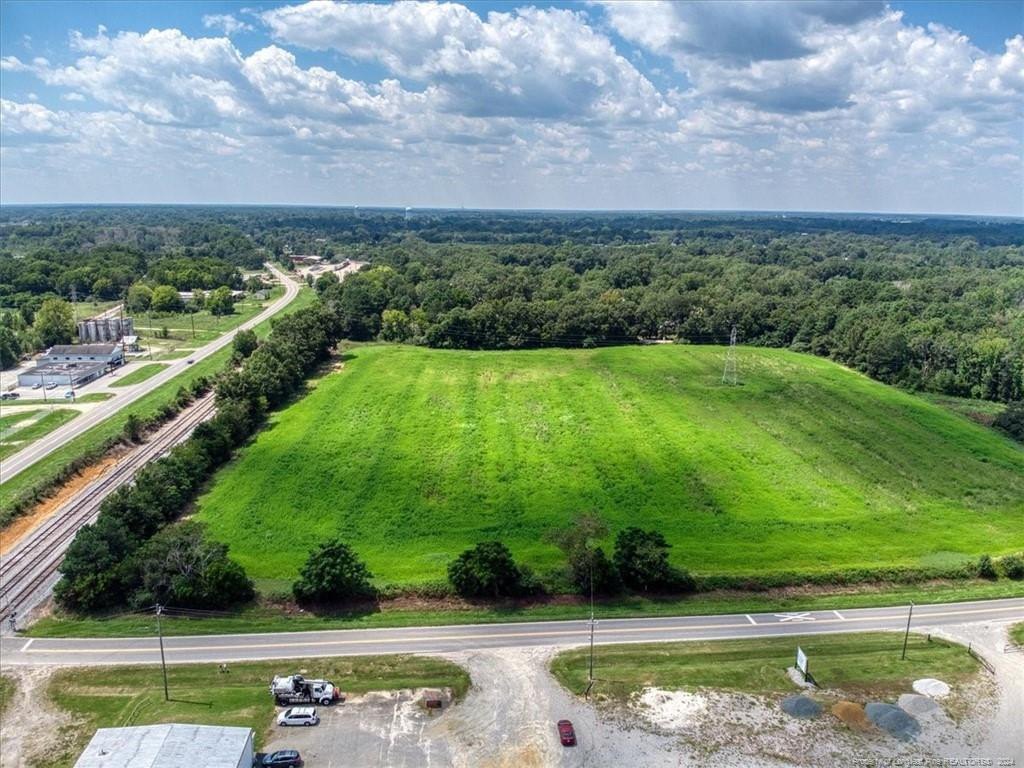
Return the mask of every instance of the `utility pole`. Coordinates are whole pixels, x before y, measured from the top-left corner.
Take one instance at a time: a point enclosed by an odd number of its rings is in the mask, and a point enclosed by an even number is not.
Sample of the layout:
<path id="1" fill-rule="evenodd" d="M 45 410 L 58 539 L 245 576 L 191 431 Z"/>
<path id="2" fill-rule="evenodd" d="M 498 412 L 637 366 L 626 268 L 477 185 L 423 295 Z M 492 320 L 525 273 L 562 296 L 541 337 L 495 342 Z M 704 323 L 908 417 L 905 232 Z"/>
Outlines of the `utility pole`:
<path id="1" fill-rule="evenodd" d="M 162 634 L 161 617 L 163 606 L 158 603 L 155 607 L 161 660 L 165 701 L 169 701 L 169 693 L 164 648 Z"/>
<path id="2" fill-rule="evenodd" d="M 585 697 L 589 699 L 589 696 L 594 683 L 594 643 L 595 627 L 596 623 L 594 609 L 594 589 L 593 566 L 594 555 L 591 549 L 590 558 L 590 609 L 589 632 L 589 658 L 588 681 Z"/>
<path id="3" fill-rule="evenodd" d="M 901 660 L 905 660 L 910 627 L 914 603 L 911 601 L 908 614 L 908 617 L 905 634 L 902 651 Z"/>
<path id="4" fill-rule="evenodd" d="M 194 318 L 195 309 L 194 304 L 190 312 L 190 316 L 192 333 L 192 338 L 195 339 L 196 335 L 195 331 Z"/>
<path id="5" fill-rule="evenodd" d="M 734 324 L 731 329 L 729 347 L 726 358 L 725 363 L 722 380 L 723 384 L 731 386 L 737 385 L 736 350 L 737 331 Z"/>

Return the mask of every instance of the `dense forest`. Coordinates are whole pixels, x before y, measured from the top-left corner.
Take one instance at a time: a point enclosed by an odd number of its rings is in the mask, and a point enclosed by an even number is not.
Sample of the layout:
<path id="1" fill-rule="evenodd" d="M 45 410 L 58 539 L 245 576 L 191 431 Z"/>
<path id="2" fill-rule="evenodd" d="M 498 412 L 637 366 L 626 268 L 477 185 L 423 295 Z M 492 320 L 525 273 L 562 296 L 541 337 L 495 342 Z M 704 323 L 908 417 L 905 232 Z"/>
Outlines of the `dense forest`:
<path id="1" fill-rule="evenodd" d="M 252 268 L 268 257 L 287 262 L 287 253 L 313 253 L 335 261 L 355 257 L 372 265 L 340 284 L 329 276 L 318 279 L 316 289 L 341 316 L 344 334 L 353 339 L 381 338 L 443 347 L 502 348 L 619 344 L 664 339 L 690 343 L 724 343 L 735 326 L 740 343 L 790 348 L 836 359 L 883 381 L 948 394 L 1010 402 L 1024 399 L 1024 222 L 1013 219 L 863 215 L 659 213 L 586 213 L 368 210 L 331 208 L 107 206 L 99 207 L 8 207 L 0 210 L 0 305 L 7 307 L 62 291 L 79 279 L 94 292 L 111 282 L 114 294 L 144 274 L 181 288 L 204 287 L 206 276 L 226 265 Z"/>

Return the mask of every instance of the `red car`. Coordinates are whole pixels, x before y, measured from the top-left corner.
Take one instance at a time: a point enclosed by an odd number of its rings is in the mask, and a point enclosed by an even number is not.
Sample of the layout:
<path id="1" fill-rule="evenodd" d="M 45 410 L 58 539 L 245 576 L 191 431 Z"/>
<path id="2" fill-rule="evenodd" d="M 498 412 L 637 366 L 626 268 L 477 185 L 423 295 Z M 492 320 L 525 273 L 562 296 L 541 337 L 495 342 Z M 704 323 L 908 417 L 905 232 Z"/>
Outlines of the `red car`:
<path id="1" fill-rule="evenodd" d="M 557 728 L 561 744 L 566 747 L 575 746 L 577 743 L 575 732 L 572 723 L 567 720 L 560 720 L 557 724 Z"/>

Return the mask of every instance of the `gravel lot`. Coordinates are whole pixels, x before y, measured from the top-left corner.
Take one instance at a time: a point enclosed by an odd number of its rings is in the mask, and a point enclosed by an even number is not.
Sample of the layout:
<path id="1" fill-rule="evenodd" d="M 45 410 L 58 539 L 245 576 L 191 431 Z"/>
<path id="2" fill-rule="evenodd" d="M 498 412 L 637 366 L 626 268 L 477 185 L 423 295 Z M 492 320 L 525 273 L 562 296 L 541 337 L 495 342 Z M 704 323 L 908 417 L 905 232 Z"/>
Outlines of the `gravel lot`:
<path id="1" fill-rule="evenodd" d="M 352 698 L 337 706 L 317 708 L 322 721 L 316 727 L 289 727 L 273 726 L 273 736 L 263 751 L 270 752 L 280 749 L 298 749 L 309 768 L 337 768 L 353 766 L 385 766 L 426 768 L 451 765 L 451 757 L 445 742 L 432 736 L 429 731 L 439 720 L 450 716 L 447 710 L 450 696 L 445 695 L 445 707 L 440 712 L 429 710 L 422 704 L 422 691 L 403 690 L 394 692 L 377 692 Z"/>

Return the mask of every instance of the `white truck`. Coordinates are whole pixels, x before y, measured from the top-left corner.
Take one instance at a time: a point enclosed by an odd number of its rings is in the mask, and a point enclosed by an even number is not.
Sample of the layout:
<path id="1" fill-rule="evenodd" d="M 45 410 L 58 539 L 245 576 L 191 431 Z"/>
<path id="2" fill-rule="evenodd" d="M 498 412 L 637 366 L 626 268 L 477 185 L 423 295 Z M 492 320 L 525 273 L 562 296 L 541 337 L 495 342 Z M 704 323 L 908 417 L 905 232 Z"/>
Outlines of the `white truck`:
<path id="1" fill-rule="evenodd" d="M 325 680 L 309 680 L 300 675 L 289 676 L 275 676 L 270 685 L 270 691 L 278 705 L 287 706 L 298 704 L 319 704 L 327 707 L 341 699 L 340 690 L 330 682 Z"/>

